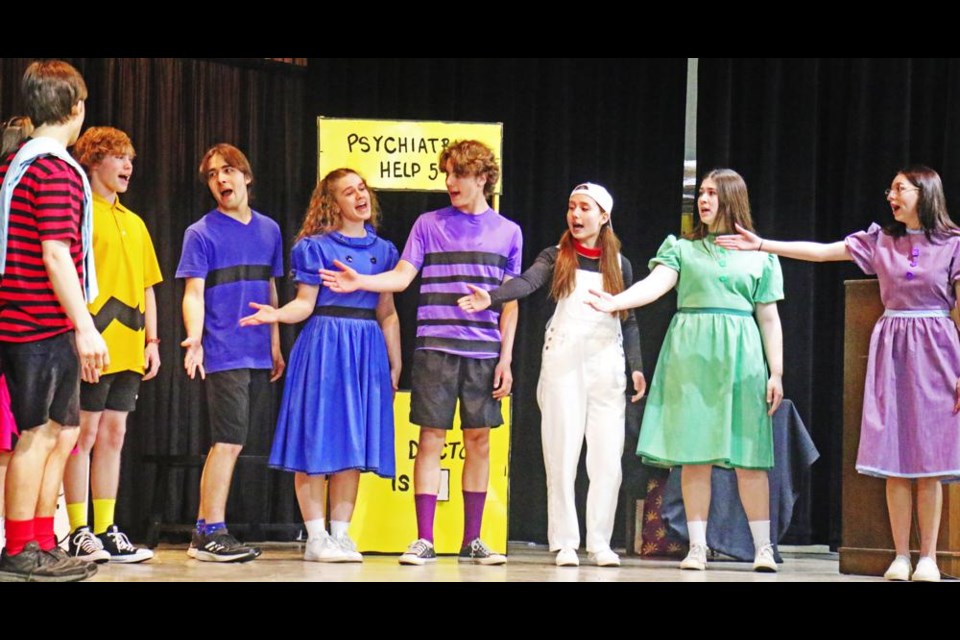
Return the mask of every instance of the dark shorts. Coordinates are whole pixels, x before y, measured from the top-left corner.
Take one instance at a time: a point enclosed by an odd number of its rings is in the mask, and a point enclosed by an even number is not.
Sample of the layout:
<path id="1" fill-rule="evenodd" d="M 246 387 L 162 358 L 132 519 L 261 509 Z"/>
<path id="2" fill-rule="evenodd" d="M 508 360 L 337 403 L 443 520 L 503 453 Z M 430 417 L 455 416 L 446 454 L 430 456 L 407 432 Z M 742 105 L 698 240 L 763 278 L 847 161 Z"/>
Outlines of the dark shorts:
<path id="1" fill-rule="evenodd" d="M 113 374 L 109 374 L 101 377 L 98 383 L 92 384 L 81 381 L 80 406 L 82 411 L 91 412 L 101 412 L 105 409 L 120 412 L 130 412 L 135 411 L 142 375 L 132 371 L 124 371 Z"/>
<path id="2" fill-rule="evenodd" d="M 496 427 L 503 424 L 500 402 L 492 397 L 494 373 L 498 360 L 470 358 L 433 350 L 416 350 L 413 357 L 410 422 L 423 427 L 452 430 L 458 398 L 460 402 L 460 423 L 462 429 Z"/>
<path id="3" fill-rule="evenodd" d="M 73 330 L 44 340 L 24 343 L 0 342 L 0 355 L 11 399 L 11 409 L 20 432 L 43 426 L 50 420 L 67 427 L 79 427 L 80 367 Z"/>
<path id="4" fill-rule="evenodd" d="M 206 374 L 205 383 L 212 444 L 218 443 L 244 445 L 252 425 L 258 425 L 268 420 L 271 406 L 270 397 L 270 371 L 255 369 L 238 369 Z"/>

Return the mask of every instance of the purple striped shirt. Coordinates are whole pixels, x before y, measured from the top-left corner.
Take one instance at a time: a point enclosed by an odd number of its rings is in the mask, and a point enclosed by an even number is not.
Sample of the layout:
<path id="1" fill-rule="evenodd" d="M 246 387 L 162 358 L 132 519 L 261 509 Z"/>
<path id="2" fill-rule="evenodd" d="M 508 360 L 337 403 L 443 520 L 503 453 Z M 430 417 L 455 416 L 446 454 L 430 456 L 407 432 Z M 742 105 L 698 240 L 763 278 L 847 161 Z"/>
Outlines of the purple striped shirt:
<path id="1" fill-rule="evenodd" d="M 498 358 L 500 354 L 499 307 L 473 314 L 462 311 L 457 304 L 457 298 L 469 293 L 468 283 L 489 290 L 496 289 L 507 278 L 519 275 L 521 266 L 522 234 L 518 225 L 491 209 L 476 215 L 464 213 L 453 207 L 422 214 L 414 224 L 401 258 L 421 271 L 421 284 L 418 308 L 417 349 L 430 349 L 476 359 Z"/>

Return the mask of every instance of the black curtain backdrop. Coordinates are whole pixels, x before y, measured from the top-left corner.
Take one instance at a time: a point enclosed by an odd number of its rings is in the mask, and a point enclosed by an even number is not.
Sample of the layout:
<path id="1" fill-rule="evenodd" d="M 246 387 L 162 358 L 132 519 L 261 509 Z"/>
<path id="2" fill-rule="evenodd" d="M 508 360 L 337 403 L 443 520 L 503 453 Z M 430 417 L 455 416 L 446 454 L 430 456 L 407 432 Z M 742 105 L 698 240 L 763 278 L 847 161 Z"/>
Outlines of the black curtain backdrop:
<path id="1" fill-rule="evenodd" d="M 898 170 L 910 162 L 927 164 L 941 173 L 950 205 L 955 205 L 960 190 L 960 103 L 960 62 L 949 59 L 700 59 L 697 157 L 700 172 L 725 165 L 742 173 L 750 189 L 755 221 L 760 234 L 772 238 L 835 241 L 876 221 L 883 225 L 892 218 L 883 193 Z M 798 505 L 811 514 L 811 531 L 790 531 L 794 540 L 839 543 L 840 529 L 844 279 L 866 278 L 852 263 L 814 264 L 783 259 L 786 298 L 780 307 L 785 337 L 785 394 L 796 403 L 823 457 L 813 467 L 811 503 Z"/>
<path id="2" fill-rule="evenodd" d="M 502 213 L 520 223 L 525 235 L 524 266 L 562 234 L 568 193 L 576 183 L 589 180 L 605 184 L 615 196 L 614 224 L 639 277 L 664 237 L 679 228 L 682 169 L 686 59 L 598 60 L 310 59 L 307 70 L 231 59 L 68 59 L 82 72 L 90 90 L 85 126 L 111 125 L 129 132 L 138 151 L 132 184 L 123 202 L 142 215 L 152 234 L 166 281 L 157 287 L 162 364 L 158 379 L 143 385 L 137 411 L 130 416 L 118 504 L 118 521 L 136 537 L 143 535 L 154 491 L 162 491 L 167 522 L 192 522 L 197 508 L 199 469 L 175 471 L 166 486 L 155 486 L 155 466 L 143 461 L 148 454 L 200 454 L 208 447 L 202 384 L 187 380 L 182 368 L 181 282 L 173 280 L 184 230 L 213 206 L 206 186 L 197 180 L 196 170 L 204 150 L 219 141 L 233 142 L 248 154 L 255 174 L 253 207 L 277 219 L 283 231 L 287 256 L 316 178 L 316 116 L 504 123 Z M 546 541 L 546 498 L 535 393 L 545 321 L 539 298 L 523 303 L 514 356 L 514 406 L 511 457 L 510 540 Z M 292 488 L 292 476 L 250 465 L 238 469 L 228 507 L 228 521 L 272 523 L 270 538 L 290 539 L 301 523 Z M 449 204 L 446 194 L 380 193 L 385 216 L 382 234 L 402 248 L 411 225 L 419 213 Z M 646 371 L 649 380 L 674 302 L 669 298 L 639 312 Z M 19 81 L 30 59 L 0 59 L 0 115 L 19 114 Z M 412 360 L 417 284 L 398 297 L 406 364 Z M 642 484 L 642 473 L 633 453 L 640 412 L 633 411 L 625 457 L 625 484 Z M 251 435 L 245 454 L 266 454 L 273 430 Z M 284 352 L 289 353 L 297 328 L 283 329 Z M 289 300 L 295 291 L 289 282 L 282 282 L 281 301 Z M 623 518 L 619 516 L 613 544 L 623 544 Z M 581 469 L 579 484 L 581 507 L 585 491 L 585 472 Z M 400 384 L 409 387 L 409 365 Z M 282 386 L 276 385 L 274 403 L 279 401 Z"/>

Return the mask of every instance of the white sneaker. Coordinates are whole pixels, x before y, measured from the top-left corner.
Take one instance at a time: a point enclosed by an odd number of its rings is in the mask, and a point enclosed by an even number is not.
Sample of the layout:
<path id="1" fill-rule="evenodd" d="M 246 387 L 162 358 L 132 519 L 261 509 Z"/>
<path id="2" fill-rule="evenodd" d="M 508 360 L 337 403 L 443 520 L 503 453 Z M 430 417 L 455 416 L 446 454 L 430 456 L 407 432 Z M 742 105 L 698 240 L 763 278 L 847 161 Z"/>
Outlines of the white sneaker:
<path id="1" fill-rule="evenodd" d="M 685 570 L 690 570 L 705 571 L 707 563 L 707 546 L 694 543 L 690 545 L 688 554 L 680 564 L 680 569 Z"/>
<path id="2" fill-rule="evenodd" d="M 763 572 L 776 573 L 778 569 L 775 559 L 772 545 L 768 543 L 761 546 L 756 552 L 755 559 L 753 563 L 753 570 L 757 572 Z"/>
<path id="3" fill-rule="evenodd" d="M 575 567 L 579 566 L 579 559 L 576 550 L 572 548 L 567 547 L 561 549 L 557 554 L 555 560 L 557 567 Z"/>
<path id="4" fill-rule="evenodd" d="M 308 539 L 306 546 L 304 557 L 304 561 L 321 562 L 345 562 L 347 557 L 345 553 L 331 536 L 326 531 L 320 536 Z"/>
<path id="5" fill-rule="evenodd" d="M 912 577 L 912 581 L 935 582 L 939 582 L 941 578 L 939 570 L 934 559 L 925 556 L 920 558 Z"/>
<path id="6" fill-rule="evenodd" d="M 606 549 L 588 554 L 588 558 L 595 564 L 600 567 L 616 567 L 620 566 L 620 559 L 618 555 L 610 549 Z"/>
<path id="7" fill-rule="evenodd" d="M 344 558 L 341 562 L 363 562 L 363 558 L 362 554 L 358 552 L 356 545 L 347 533 L 333 538 L 333 541 L 339 546 Z"/>
<path id="8" fill-rule="evenodd" d="M 884 579 L 892 581 L 906 581 L 911 579 L 911 566 L 910 557 L 899 555 L 898 554 L 884 574 Z"/>

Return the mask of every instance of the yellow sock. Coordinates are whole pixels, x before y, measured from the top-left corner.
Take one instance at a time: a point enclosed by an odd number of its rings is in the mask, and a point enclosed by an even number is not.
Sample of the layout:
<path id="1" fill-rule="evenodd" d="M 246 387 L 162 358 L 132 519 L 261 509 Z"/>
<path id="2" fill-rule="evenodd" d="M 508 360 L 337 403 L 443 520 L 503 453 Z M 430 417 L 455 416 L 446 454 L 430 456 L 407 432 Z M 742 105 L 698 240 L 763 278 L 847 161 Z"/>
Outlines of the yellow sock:
<path id="1" fill-rule="evenodd" d="M 75 531 L 78 527 L 88 526 L 87 503 L 85 502 L 83 503 L 68 503 L 66 506 L 68 517 L 70 523 L 71 531 Z"/>
<path id="2" fill-rule="evenodd" d="M 94 534 L 98 535 L 104 533 L 110 525 L 114 524 L 114 520 L 116 499 L 93 499 L 94 523 Z"/>

